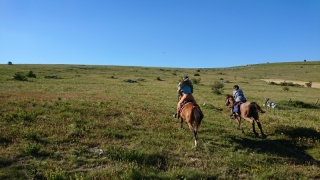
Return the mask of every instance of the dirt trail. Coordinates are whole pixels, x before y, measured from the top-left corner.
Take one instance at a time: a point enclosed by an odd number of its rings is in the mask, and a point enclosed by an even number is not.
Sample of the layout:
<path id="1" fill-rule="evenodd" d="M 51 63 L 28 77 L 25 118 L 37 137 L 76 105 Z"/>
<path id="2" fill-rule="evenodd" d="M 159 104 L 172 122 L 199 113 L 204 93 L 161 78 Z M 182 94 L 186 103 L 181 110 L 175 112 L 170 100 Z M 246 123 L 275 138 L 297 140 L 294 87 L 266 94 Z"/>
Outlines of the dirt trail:
<path id="1" fill-rule="evenodd" d="M 277 83 L 286 82 L 291 82 L 295 84 L 305 85 L 303 86 L 307 87 L 306 86 L 305 84 L 309 82 L 301 81 L 294 81 L 290 80 L 276 79 L 259 79 L 267 82 L 273 82 Z M 319 88 L 320 90 L 320 83 L 318 82 L 312 82 L 312 88 Z"/>

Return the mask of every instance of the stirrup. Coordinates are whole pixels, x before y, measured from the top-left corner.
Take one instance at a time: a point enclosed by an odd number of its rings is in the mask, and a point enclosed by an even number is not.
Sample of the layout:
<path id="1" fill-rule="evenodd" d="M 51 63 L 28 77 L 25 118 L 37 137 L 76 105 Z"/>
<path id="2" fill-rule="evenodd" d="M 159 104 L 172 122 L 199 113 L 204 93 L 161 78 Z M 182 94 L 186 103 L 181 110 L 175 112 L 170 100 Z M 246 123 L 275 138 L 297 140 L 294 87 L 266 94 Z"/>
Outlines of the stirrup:
<path id="1" fill-rule="evenodd" d="M 175 118 L 178 118 L 179 120 L 179 116 L 180 117 L 178 113 L 176 113 L 172 116 Z"/>

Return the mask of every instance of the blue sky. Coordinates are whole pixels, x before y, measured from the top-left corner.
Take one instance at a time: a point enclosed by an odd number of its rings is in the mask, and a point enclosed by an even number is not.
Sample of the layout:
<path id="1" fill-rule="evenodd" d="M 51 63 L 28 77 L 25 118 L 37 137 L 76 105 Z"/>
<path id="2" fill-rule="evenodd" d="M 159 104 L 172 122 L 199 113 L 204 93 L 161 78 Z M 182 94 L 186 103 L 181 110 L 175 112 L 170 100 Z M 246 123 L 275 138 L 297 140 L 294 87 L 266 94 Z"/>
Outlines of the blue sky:
<path id="1" fill-rule="evenodd" d="M 10 61 L 14 64 L 70 64 L 162 67 L 195 68 L 213 68 L 238 66 L 242 65 L 280 62 L 311 61 L 320 61 L 320 0 L 174 0 L 35 0 L 0 0 L 0 64 L 6 64 Z"/>

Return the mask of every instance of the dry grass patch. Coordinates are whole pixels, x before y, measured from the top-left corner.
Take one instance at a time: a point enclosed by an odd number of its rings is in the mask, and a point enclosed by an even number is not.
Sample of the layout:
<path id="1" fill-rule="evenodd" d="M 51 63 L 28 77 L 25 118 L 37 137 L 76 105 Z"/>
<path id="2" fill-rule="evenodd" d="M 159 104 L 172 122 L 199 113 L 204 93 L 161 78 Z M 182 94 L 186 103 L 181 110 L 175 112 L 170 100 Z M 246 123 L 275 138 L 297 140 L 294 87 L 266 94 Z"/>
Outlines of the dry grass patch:
<path id="1" fill-rule="evenodd" d="M 270 82 L 280 83 L 283 82 L 292 82 L 294 84 L 298 84 L 303 86 L 306 87 L 306 83 L 309 83 L 305 81 L 294 81 L 290 80 L 276 79 L 260 79 L 269 83 Z M 320 90 L 320 83 L 318 82 L 312 82 L 312 87 L 310 88 L 319 88 Z"/>

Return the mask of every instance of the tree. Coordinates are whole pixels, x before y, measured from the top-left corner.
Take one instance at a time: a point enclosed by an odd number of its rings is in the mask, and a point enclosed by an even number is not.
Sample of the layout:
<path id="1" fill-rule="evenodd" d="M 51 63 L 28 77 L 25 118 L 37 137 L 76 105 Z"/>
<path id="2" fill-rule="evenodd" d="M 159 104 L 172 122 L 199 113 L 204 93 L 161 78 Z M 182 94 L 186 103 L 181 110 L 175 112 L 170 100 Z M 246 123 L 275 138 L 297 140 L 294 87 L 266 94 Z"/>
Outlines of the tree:
<path id="1" fill-rule="evenodd" d="M 11 61 L 10 62 L 9 60 L 8 65 L 13 65 Z"/>

